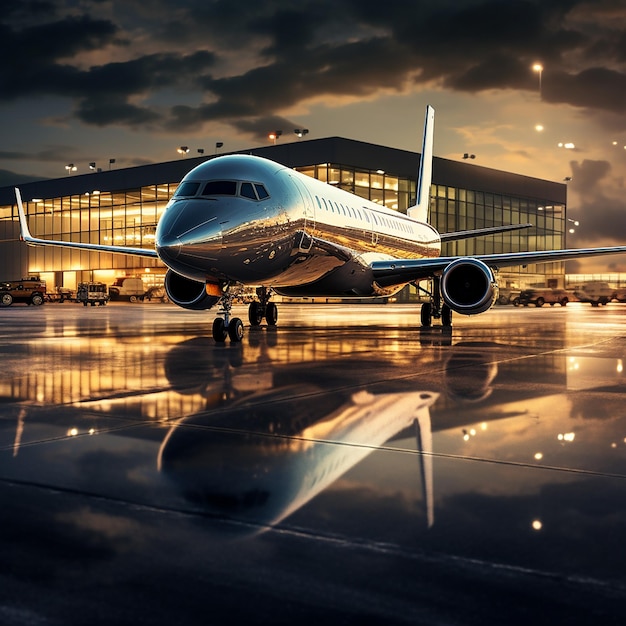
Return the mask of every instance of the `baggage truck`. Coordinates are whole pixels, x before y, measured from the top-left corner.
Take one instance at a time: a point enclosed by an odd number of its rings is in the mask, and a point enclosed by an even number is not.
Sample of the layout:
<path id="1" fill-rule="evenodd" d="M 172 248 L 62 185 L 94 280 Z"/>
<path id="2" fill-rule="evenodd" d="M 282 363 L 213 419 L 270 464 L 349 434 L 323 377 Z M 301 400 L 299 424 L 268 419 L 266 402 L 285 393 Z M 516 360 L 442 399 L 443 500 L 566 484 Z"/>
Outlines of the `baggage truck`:
<path id="1" fill-rule="evenodd" d="M 97 305 L 102 306 L 106 305 L 109 300 L 109 297 L 106 284 L 99 282 L 81 282 L 78 286 L 76 300 L 86 306 L 90 305 L 95 306 Z"/>

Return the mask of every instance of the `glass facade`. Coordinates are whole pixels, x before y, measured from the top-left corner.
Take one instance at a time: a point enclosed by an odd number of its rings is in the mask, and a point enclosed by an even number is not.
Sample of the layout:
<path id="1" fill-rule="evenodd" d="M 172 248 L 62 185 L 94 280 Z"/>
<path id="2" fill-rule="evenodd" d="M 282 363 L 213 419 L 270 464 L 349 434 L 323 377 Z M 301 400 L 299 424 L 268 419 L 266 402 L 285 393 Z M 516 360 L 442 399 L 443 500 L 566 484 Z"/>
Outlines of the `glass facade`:
<path id="1" fill-rule="evenodd" d="M 137 247 L 153 248 L 156 225 L 170 197 L 178 186 L 174 184 L 150 185 L 139 189 L 114 192 L 94 192 L 85 194 L 45 199 L 36 199 L 24 203 L 31 232 L 35 237 L 100 244 L 127 245 Z M 49 287 L 67 287 L 74 290 L 78 282 L 85 280 L 96 280 L 111 284 L 117 276 L 141 276 L 148 287 L 162 283 L 165 267 L 157 260 L 116 254 L 40 246 L 28 248 L 28 274 L 37 274 L 46 281 Z M 17 220 L 17 207 L 0 207 L 0 220 Z M 0 225 L 0 244 L 3 239 L 4 229 Z"/>
<path id="2" fill-rule="evenodd" d="M 442 185 L 434 185 L 431 189 L 431 201 L 430 222 L 441 233 L 512 224 L 532 224 L 532 228 L 450 242 L 442 250 L 442 255 L 459 256 L 479 254 L 560 249 L 564 248 L 566 216 L 564 205 L 556 205 L 540 199 L 523 198 L 463 189 Z M 506 285 L 524 288 L 534 286 L 564 287 L 564 262 L 529 264 L 529 265 L 506 269 L 501 275 L 506 276 L 507 280 L 521 283 Z"/>
<path id="3" fill-rule="evenodd" d="M 554 205 L 543 199 L 517 197 L 433 183 L 431 187 L 430 221 L 439 233 L 517 223 L 531 223 L 533 228 L 447 243 L 443 246 L 442 255 L 469 255 L 496 252 L 555 249 L 564 247 L 566 215 L 564 205 Z M 167 183 L 111 192 L 93 192 L 85 194 L 33 200 L 25 203 L 31 230 L 35 237 L 151 248 L 154 244 L 156 225 L 170 197 L 176 190 L 178 183 Z M 110 284 L 119 276 L 141 276 L 147 287 L 160 285 L 166 269 L 160 261 L 117 254 L 92 252 L 51 247 L 27 247 L 27 273 L 40 275 L 49 284 L 49 291 L 61 286 L 75 289 L 78 281 L 95 280 Z M 297 168 L 300 172 L 392 209 L 405 213 L 415 197 L 416 180 L 379 170 L 372 170 L 343 165 L 325 163 Z M 564 287 L 564 263 L 550 263 L 511 268 L 500 272 L 499 279 L 502 287 L 521 288 L 532 286 Z M 0 255 L 5 242 L 17 240 L 17 210 L 14 206 L 0 206 Z M 414 289 L 407 292 L 409 298 L 416 293 Z"/>

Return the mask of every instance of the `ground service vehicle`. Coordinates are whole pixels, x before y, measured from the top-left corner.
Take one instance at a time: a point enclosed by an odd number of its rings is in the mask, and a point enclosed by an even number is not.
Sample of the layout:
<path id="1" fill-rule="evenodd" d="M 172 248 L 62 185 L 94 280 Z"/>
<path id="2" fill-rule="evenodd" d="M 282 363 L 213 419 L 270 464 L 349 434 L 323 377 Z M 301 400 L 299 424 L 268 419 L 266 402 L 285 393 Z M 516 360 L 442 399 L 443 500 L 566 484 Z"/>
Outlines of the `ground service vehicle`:
<path id="1" fill-rule="evenodd" d="M 584 302 L 589 302 L 593 306 L 605 305 L 617 296 L 616 290 L 610 287 L 608 283 L 600 281 L 592 281 L 583 285 L 582 288 L 576 290 L 575 294 L 579 301 Z"/>
<path id="2" fill-rule="evenodd" d="M 0 306 L 5 307 L 9 306 L 14 302 L 21 302 L 30 305 L 40 305 L 44 303 L 46 294 L 46 282 L 41 280 L 37 277 L 27 277 L 20 280 L 0 282 Z"/>
<path id="3" fill-rule="evenodd" d="M 557 303 L 564 307 L 569 302 L 570 297 L 567 291 L 563 289 L 539 288 L 534 288 L 521 291 L 519 298 L 519 303 L 524 306 L 528 306 L 529 304 L 533 304 L 537 307 L 540 307 L 547 303 L 552 306 Z"/>
<path id="4" fill-rule="evenodd" d="M 512 304 L 519 307 L 520 290 L 511 288 L 504 287 L 499 289 L 497 303 L 501 305 L 505 305 Z"/>
<path id="5" fill-rule="evenodd" d="M 103 306 L 108 302 L 109 298 L 106 284 L 99 282 L 83 282 L 78 285 L 76 300 L 86 306 L 90 304 L 92 306 L 98 305 Z"/>
<path id="6" fill-rule="evenodd" d="M 143 281 L 139 278 L 118 277 L 109 288 L 109 295 L 111 300 L 129 300 L 132 302 L 143 301 L 145 292 Z"/>

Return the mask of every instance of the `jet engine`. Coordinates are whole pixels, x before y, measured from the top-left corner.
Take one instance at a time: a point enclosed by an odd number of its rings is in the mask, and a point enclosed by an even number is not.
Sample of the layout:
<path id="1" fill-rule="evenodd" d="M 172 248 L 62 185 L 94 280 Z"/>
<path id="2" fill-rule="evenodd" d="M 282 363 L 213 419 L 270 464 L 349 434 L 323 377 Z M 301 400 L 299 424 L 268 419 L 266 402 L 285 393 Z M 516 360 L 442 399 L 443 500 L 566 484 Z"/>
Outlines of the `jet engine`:
<path id="1" fill-rule="evenodd" d="M 164 285 L 169 299 L 177 305 L 183 308 L 193 310 L 204 310 L 209 309 L 219 301 L 219 296 L 207 294 L 206 284 L 198 281 L 192 280 L 174 272 L 172 270 L 168 270 L 165 277 Z"/>
<path id="2" fill-rule="evenodd" d="M 469 315 L 482 313 L 488 310 L 494 303 L 497 297 L 498 288 L 496 279 L 490 267 L 480 260 L 471 258 L 460 258 L 450 263 L 443 271 L 441 279 L 441 294 L 444 301 L 452 310 L 458 313 Z"/>

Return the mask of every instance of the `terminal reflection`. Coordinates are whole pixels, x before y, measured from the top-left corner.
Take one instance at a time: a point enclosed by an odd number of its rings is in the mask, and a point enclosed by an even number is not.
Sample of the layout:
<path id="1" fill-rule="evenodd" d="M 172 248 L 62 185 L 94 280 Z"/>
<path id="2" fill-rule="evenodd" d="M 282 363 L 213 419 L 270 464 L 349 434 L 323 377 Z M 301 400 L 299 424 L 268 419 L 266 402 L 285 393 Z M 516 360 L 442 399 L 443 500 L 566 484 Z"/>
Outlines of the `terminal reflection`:
<path id="1" fill-rule="evenodd" d="M 385 448 L 402 449 L 415 458 L 414 473 L 396 479 L 414 486 L 422 505 L 423 527 L 436 525 L 438 501 L 459 489 L 460 479 L 437 471 L 437 460 L 458 456 L 542 466 L 618 472 L 624 459 L 607 456 L 608 447 L 624 447 L 622 356 L 574 356 L 552 351 L 532 358 L 522 342 L 489 341 L 485 336 L 463 341 L 449 335 L 425 334 L 422 342 L 409 351 L 396 350 L 387 336 L 376 358 L 359 358 L 359 338 L 332 338 L 321 345 L 309 336 L 283 343 L 275 330 L 253 333 L 244 345 L 216 347 L 210 338 L 172 334 L 148 338 L 108 334 L 106 327 L 75 330 L 57 322 L 49 340 L 24 344 L 9 366 L 0 391 L 6 402 L 16 402 L 12 455 L 17 458 L 22 444 L 42 439 L 43 426 L 60 428 L 69 440 L 79 435 L 142 437 L 153 443 L 154 483 L 164 476 L 190 507 L 220 516 L 246 519 L 262 527 L 274 525 L 289 517 L 369 456 Z M 152 426 L 132 432 L 120 427 L 120 423 Z M 583 453 L 569 443 L 587 441 Z M 517 487 L 509 484 L 497 486 L 504 494 Z M 594 390 L 603 390 L 601 403 Z"/>

